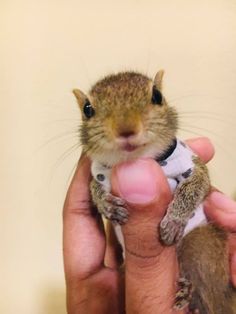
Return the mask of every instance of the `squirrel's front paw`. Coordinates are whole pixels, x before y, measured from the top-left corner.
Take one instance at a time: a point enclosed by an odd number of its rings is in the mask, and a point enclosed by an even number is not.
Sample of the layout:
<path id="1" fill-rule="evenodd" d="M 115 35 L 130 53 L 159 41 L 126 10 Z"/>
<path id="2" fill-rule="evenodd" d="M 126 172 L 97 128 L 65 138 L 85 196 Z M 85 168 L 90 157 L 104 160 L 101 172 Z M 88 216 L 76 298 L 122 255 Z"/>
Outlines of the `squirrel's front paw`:
<path id="1" fill-rule="evenodd" d="M 125 201 L 118 197 L 114 196 L 113 195 L 109 193 L 105 193 L 104 197 L 103 198 L 100 203 L 101 205 L 102 206 L 98 206 L 99 212 L 105 216 L 105 217 L 113 222 L 117 223 L 121 225 L 126 223 L 128 219 L 129 214 L 127 210 L 124 206 L 125 205 Z"/>
<path id="2" fill-rule="evenodd" d="M 181 218 L 174 217 L 170 214 L 167 213 L 164 217 L 160 224 L 160 235 L 162 242 L 166 245 L 171 245 L 178 242 L 182 237 L 183 235 L 186 222 L 180 219 Z"/>

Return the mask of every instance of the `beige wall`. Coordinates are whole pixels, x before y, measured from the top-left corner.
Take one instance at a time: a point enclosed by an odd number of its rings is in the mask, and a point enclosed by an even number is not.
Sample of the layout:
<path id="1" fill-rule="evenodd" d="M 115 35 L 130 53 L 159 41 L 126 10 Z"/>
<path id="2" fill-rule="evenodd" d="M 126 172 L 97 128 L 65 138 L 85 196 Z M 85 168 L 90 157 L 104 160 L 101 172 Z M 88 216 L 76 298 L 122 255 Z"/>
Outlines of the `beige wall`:
<path id="1" fill-rule="evenodd" d="M 188 129 L 191 133 L 181 132 L 183 138 L 202 134 L 210 137 L 216 145 L 217 155 L 210 167 L 214 183 L 229 194 L 235 193 L 236 187 L 235 145 L 236 91 L 236 0 L 179 1 L 161 0 L 80 1 L 52 0 L 1 0 L 0 5 L 0 137 L 1 145 L 0 184 L 0 314 L 64 314 L 64 286 L 61 244 L 61 210 L 70 175 L 79 155 L 78 149 L 64 159 L 64 153 L 77 142 L 76 132 L 79 116 L 75 101 L 71 93 L 71 88 L 80 87 L 86 91 L 94 80 L 109 72 L 127 69 L 136 69 L 152 75 L 160 68 L 166 69 L 165 86 L 166 95 L 182 114 L 182 127 Z"/>

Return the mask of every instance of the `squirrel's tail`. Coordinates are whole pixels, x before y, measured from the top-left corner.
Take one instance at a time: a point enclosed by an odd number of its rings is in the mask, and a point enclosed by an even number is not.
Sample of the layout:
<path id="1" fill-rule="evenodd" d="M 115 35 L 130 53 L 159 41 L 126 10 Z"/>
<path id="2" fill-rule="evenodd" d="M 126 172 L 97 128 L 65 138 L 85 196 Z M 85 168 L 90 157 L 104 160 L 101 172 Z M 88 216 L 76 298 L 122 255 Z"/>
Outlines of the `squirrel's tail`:
<path id="1" fill-rule="evenodd" d="M 178 248 L 178 254 L 180 266 L 180 276 L 186 278 L 192 285 L 192 296 L 189 305 L 190 311 L 198 310 L 200 314 L 236 314 L 236 291 L 230 283 L 229 268 L 229 257 L 227 245 L 227 233 L 223 230 L 211 224 L 208 225 L 196 228 L 182 239 L 182 241 Z"/>

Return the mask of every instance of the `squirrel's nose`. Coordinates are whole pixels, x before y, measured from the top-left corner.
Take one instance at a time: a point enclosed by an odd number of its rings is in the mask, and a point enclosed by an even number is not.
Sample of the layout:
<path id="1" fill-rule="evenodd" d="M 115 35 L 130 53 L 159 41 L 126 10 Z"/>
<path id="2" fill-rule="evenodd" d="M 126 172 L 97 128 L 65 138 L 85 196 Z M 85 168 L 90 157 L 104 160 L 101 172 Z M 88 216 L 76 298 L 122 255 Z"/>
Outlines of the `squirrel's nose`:
<path id="1" fill-rule="evenodd" d="M 119 134 L 120 137 L 127 138 L 132 136 L 136 134 L 137 133 L 133 130 L 126 130 L 124 131 L 120 131 Z"/>

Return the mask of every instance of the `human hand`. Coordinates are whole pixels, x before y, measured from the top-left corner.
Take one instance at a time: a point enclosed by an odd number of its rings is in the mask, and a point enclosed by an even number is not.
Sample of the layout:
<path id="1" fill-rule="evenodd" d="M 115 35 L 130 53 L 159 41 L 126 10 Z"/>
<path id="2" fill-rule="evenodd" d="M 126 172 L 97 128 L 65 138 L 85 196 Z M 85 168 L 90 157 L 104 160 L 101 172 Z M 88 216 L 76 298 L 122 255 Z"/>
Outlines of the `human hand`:
<path id="1" fill-rule="evenodd" d="M 121 165 L 115 168 L 112 179 L 113 193 L 114 193 L 127 201 L 130 214 L 129 222 L 122 227 L 125 243 L 125 251 L 126 255 L 125 266 L 126 270 L 125 283 L 126 309 L 128 313 L 146 313 L 147 309 L 152 313 L 174 313 L 173 308 L 173 302 L 177 287 L 176 284 L 178 276 L 178 266 L 174 247 L 167 247 L 162 245 L 157 234 L 157 228 L 164 215 L 167 205 L 170 200 L 169 193 L 168 195 L 159 191 L 162 196 L 156 203 L 154 194 L 158 192 L 153 188 L 157 178 L 161 178 L 163 174 L 157 172 L 157 164 L 152 160 L 139 160 L 135 162 Z M 210 142 L 206 139 L 197 139 L 188 141 L 188 145 L 197 153 L 204 162 L 208 162 L 214 154 L 214 150 Z M 157 182 L 159 190 L 166 184 L 163 177 L 162 182 Z M 146 175 L 150 176 L 148 181 Z M 164 200 L 163 204 L 159 203 Z"/>
<path id="2" fill-rule="evenodd" d="M 68 191 L 64 206 L 63 215 L 63 243 L 64 263 L 67 293 L 67 310 L 69 314 L 86 313 L 92 314 L 94 313 L 101 314 L 112 313 L 116 314 L 124 312 L 124 307 L 123 300 L 121 279 L 118 270 L 104 266 L 104 260 L 106 244 L 103 225 L 101 217 L 93 208 L 90 198 L 89 184 L 91 179 L 90 170 L 90 162 L 87 157 L 82 156 Z"/>
<path id="3" fill-rule="evenodd" d="M 138 309 L 138 313 L 146 313 L 147 309 L 156 313 L 173 313 L 172 306 L 176 287 L 175 286 L 178 270 L 176 255 L 173 247 L 168 248 L 164 247 L 159 243 L 156 233 L 156 225 L 162 218 L 170 198 L 170 192 L 165 178 L 155 162 L 150 160 L 146 163 L 147 169 L 146 174 L 153 174 L 145 179 L 151 184 L 141 182 L 141 185 L 131 182 L 130 188 L 139 190 L 130 190 L 126 196 L 131 214 L 130 220 L 123 228 L 126 245 L 126 313 L 133 313 Z M 108 265 L 104 265 L 104 259 L 106 248 L 105 239 L 100 218 L 92 209 L 89 196 L 90 164 L 88 158 L 82 157 L 67 196 L 64 209 L 64 250 L 65 270 L 67 286 L 67 295 L 68 313 L 72 314 L 79 313 L 124 313 L 124 299 L 122 278 L 116 268 L 109 265 L 116 265 L 115 261 L 108 261 Z M 112 183 L 114 192 L 122 196 L 129 190 L 129 186 L 124 186 L 123 181 L 128 169 L 132 172 L 139 169 L 138 165 L 133 164 L 133 169 L 123 165 L 114 170 Z M 213 149 L 210 143 L 204 138 L 187 142 L 197 154 L 206 162 L 213 156 Z M 133 199 L 134 191 L 138 199 Z M 150 187 L 145 191 L 144 186 Z M 121 179 L 121 188 L 118 186 Z"/>
<path id="4" fill-rule="evenodd" d="M 69 189 L 64 206 L 64 230 L 63 234 L 64 244 L 64 259 L 67 290 L 67 308 L 69 314 L 98 313 L 124 313 L 124 287 L 123 278 L 116 267 L 110 267 L 115 261 L 110 260 L 106 266 L 104 262 L 106 244 L 101 217 L 93 209 L 90 199 L 89 187 L 90 175 L 90 163 L 87 157 L 82 157 Z M 140 268 L 139 272 L 147 284 L 150 272 L 149 267 L 153 270 L 156 265 L 155 273 L 157 273 L 155 287 L 159 292 L 158 282 L 165 282 L 166 290 L 160 290 L 160 300 L 154 304 L 155 308 L 160 307 L 155 313 L 172 313 L 172 297 L 174 293 L 176 276 L 178 267 L 174 248 L 163 248 L 159 243 L 156 232 L 158 219 L 160 220 L 171 197 L 166 179 L 160 168 L 153 160 L 141 162 L 147 166 L 143 169 L 146 173 L 146 183 L 152 183 L 146 191 L 141 190 L 136 192 L 139 197 L 139 204 L 133 205 L 132 209 L 137 209 L 138 214 L 133 210 L 130 227 L 125 230 L 125 238 L 127 246 L 131 253 L 126 259 L 127 266 L 133 263 L 140 267 L 145 267 L 144 271 Z M 144 211 L 148 214 L 144 226 L 148 227 L 144 234 L 143 243 L 138 249 L 138 240 L 134 235 L 137 231 L 137 222 L 143 220 Z M 135 307 L 130 304 L 125 313 L 134 313 L 136 308 L 135 301 L 139 295 L 131 297 Z M 126 285 L 135 289 L 133 278 L 128 275 L 126 279 Z M 117 187 L 115 178 L 123 174 L 117 168 L 114 177 L 114 183 Z M 146 293 L 149 299 L 151 285 L 147 287 Z M 138 313 L 146 313 L 147 308 L 143 307 Z M 149 240 L 153 240 L 153 245 L 148 244 Z M 168 259 L 168 264 L 162 262 Z M 164 266 L 170 265 L 169 269 Z M 139 283 L 136 288 L 140 288 Z M 137 256 L 133 255 L 136 251 Z M 138 256 L 143 253 L 142 257 Z"/>

